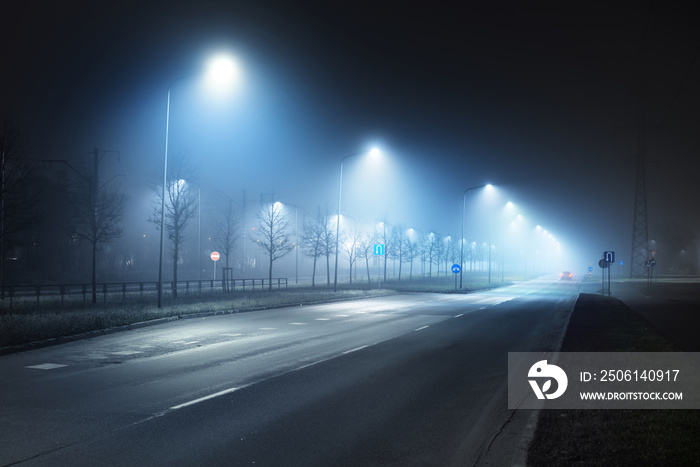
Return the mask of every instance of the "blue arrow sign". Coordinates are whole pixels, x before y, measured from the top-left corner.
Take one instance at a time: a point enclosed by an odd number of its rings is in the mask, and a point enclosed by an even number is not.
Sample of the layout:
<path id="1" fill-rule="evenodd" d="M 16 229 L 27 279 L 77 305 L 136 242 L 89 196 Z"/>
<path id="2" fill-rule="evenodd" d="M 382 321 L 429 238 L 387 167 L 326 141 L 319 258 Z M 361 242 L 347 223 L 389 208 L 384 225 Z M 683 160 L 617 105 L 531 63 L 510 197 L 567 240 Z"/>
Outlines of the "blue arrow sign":
<path id="1" fill-rule="evenodd" d="M 374 255 L 384 255 L 384 251 L 385 245 L 383 244 L 375 244 L 374 247 Z"/>
<path id="2" fill-rule="evenodd" d="M 603 256 L 604 261 L 608 263 L 614 263 L 615 261 L 615 252 L 613 251 L 604 251 Z"/>
<path id="3" fill-rule="evenodd" d="M 461 270 L 461 268 L 459 264 L 453 264 L 451 268 L 452 272 L 456 274 L 458 274 Z"/>

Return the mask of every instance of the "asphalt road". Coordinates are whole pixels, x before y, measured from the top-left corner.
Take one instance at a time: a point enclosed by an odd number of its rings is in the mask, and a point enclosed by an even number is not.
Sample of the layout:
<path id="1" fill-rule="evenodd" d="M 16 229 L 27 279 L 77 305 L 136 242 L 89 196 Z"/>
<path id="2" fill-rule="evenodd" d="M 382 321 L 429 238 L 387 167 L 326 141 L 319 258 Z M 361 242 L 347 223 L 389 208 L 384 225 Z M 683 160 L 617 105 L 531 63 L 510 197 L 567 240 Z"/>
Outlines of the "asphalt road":
<path id="1" fill-rule="evenodd" d="M 0 465 L 325 465 L 464 465 L 507 463 L 515 456 L 517 443 L 498 441 L 507 430 L 516 441 L 530 414 L 507 410 L 507 352 L 512 351 L 554 351 L 578 294 L 578 285 L 549 278 L 470 295 L 406 294 L 382 298 L 179 321 L 0 357 Z"/>

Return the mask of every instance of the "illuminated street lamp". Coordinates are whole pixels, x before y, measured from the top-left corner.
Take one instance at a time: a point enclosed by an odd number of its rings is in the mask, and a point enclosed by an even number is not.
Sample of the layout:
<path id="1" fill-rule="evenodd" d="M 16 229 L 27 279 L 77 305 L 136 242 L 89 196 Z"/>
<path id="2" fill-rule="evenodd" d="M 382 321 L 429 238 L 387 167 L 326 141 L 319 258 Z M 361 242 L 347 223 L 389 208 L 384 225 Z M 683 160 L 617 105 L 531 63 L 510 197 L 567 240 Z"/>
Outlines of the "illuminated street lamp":
<path id="1" fill-rule="evenodd" d="M 375 156 L 379 154 L 379 150 L 377 148 L 373 148 L 368 152 L 364 152 L 353 154 L 347 155 L 342 158 L 340 164 L 340 181 L 339 185 L 338 208 L 337 219 L 336 240 L 335 261 L 334 284 L 334 292 L 337 291 L 338 269 L 339 238 L 341 208 L 342 185 L 343 164 L 346 159 L 357 156 L 366 154 L 370 154 L 371 156 Z"/>
<path id="2" fill-rule="evenodd" d="M 459 287 L 461 290 L 462 286 L 463 266 L 464 260 L 463 256 L 464 250 L 464 223 L 466 204 L 466 194 L 470 191 L 486 187 L 491 187 L 491 184 L 487 184 L 485 185 L 475 186 L 466 189 L 463 194 L 463 202 L 462 215 L 461 230 L 460 253 L 460 276 Z"/>
<path id="3" fill-rule="evenodd" d="M 163 184 L 161 206 L 160 238 L 159 261 L 159 271 L 157 295 L 158 299 L 157 308 L 162 307 L 163 264 L 164 251 L 165 209 L 165 202 L 167 182 L 168 147 L 169 137 L 170 99 L 172 86 L 178 81 L 189 77 L 189 75 L 178 77 L 170 82 L 167 93 L 166 116 L 165 143 Z M 225 83 L 229 83 L 236 73 L 236 66 L 230 58 L 220 55 L 215 57 L 210 61 L 206 75 L 210 84 L 219 86 Z"/>

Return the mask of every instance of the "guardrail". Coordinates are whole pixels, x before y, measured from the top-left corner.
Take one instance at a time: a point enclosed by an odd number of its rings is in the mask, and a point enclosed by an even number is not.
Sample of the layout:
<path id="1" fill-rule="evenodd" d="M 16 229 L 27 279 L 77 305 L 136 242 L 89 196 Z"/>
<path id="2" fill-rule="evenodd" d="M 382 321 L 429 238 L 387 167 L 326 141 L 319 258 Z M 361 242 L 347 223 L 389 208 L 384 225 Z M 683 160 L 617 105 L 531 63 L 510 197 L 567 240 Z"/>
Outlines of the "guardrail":
<path id="1" fill-rule="evenodd" d="M 263 290 L 271 284 L 278 289 L 283 287 L 288 288 L 288 278 L 273 278 L 271 283 L 268 278 L 251 279 L 199 280 L 177 281 L 177 291 L 186 295 L 209 293 L 231 293 L 237 291 L 256 290 L 257 285 L 259 290 Z M 62 304 L 67 296 L 82 295 L 85 302 L 92 294 L 92 284 L 59 284 L 53 285 L 2 286 L 2 297 L 9 300 L 10 308 L 15 299 L 36 297 L 36 305 L 40 305 L 40 297 L 59 297 Z M 108 296 L 120 295 L 124 301 L 128 295 L 140 294 L 141 298 L 145 294 L 158 292 L 158 282 L 130 282 L 96 283 L 96 293 L 102 297 L 102 301 L 106 303 Z M 173 281 L 163 283 L 163 292 L 173 291 Z"/>

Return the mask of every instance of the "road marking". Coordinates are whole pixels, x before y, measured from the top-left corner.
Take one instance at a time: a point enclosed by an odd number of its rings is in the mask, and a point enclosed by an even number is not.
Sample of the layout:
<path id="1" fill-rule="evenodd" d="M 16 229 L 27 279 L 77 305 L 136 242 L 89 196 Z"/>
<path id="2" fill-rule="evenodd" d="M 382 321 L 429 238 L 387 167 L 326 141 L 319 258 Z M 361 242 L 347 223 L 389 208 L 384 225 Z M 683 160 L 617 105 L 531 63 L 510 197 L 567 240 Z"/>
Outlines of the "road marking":
<path id="1" fill-rule="evenodd" d="M 342 352 L 343 354 L 347 354 L 361 350 L 367 347 L 368 347 L 368 345 L 364 345 L 347 351 Z"/>
<path id="2" fill-rule="evenodd" d="M 307 323 L 296 322 L 292 322 L 294 323 L 289 323 L 289 325 L 304 325 Z"/>
<path id="3" fill-rule="evenodd" d="M 458 318 L 462 316 L 463 316 L 463 314 L 459 314 L 453 317 Z"/>
<path id="4" fill-rule="evenodd" d="M 32 369 L 49 370 L 64 367 L 68 365 L 60 364 L 49 363 L 46 363 L 42 364 L 24 367 L 27 368 Z"/>
<path id="5" fill-rule="evenodd" d="M 425 325 L 427 326 L 423 326 L 414 330 L 415 331 L 419 331 L 427 328 L 430 326 Z"/>
<path id="6" fill-rule="evenodd" d="M 111 354 L 116 355 L 126 356 L 131 355 L 143 353 L 144 352 L 138 351 L 118 351 L 116 352 L 110 352 Z"/>
<path id="7" fill-rule="evenodd" d="M 487 307 L 482 307 L 478 308 L 478 310 L 482 310 L 486 308 Z"/>
<path id="8" fill-rule="evenodd" d="M 200 341 L 192 341 L 188 342 L 183 342 L 183 345 L 190 345 L 198 343 Z"/>
<path id="9" fill-rule="evenodd" d="M 339 317 L 348 317 L 351 315 L 340 314 L 342 315 L 336 315 Z"/>
<path id="10" fill-rule="evenodd" d="M 329 321 L 329 318 L 318 318 L 315 320 L 322 321 Z"/>
<path id="11" fill-rule="evenodd" d="M 238 337 L 243 335 L 244 334 L 236 333 L 225 333 L 221 335 L 223 336 L 230 337 Z"/>
<path id="12" fill-rule="evenodd" d="M 244 385 L 242 386 L 236 387 L 228 389 L 200 398 L 171 407 L 170 406 L 170 410 L 176 410 L 202 402 L 208 400 L 227 394 L 231 393 L 244 388 L 249 385 Z"/>
<path id="13" fill-rule="evenodd" d="M 275 330 L 278 328 L 262 327 L 264 328 L 260 328 L 258 329 L 264 331 L 271 330 Z"/>

